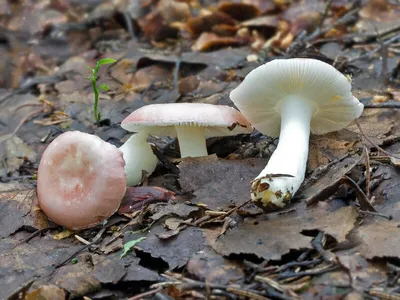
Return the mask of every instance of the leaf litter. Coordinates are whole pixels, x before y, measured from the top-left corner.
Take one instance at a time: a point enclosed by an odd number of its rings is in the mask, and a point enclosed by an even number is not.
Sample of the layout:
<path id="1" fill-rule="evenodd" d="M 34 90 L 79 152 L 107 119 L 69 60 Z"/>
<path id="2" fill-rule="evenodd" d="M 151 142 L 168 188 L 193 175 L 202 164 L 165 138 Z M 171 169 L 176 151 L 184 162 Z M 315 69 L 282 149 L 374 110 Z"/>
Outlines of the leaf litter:
<path id="1" fill-rule="evenodd" d="M 399 252 L 396 245 L 400 215 L 398 203 L 399 187 L 398 161 L 390 153 L 399 154 L 400 131 L 397 98 L 399 86 L 398 7 L 391 1 L 370 0 L 359 5 L 350 1 L 209 1 L 134 1 L 77 3 L 73 1 L 4 2 L 0 4 L 1 43 L 0 84 L 0 286 L 0 298 L 11 299 L 19 294 L 27 299 L 63 299 L 74 297 L 112 298 L 149 297 L 195 298 L 216 297 L 262 299 L 336 298 L 371 297 L 387 299 L 399 297 Z M 119 147 L 130 135 L 118 125 L 133 110 L 150 103 L 195 102 L 232 105 L 228 94 L 252 69 L 265 62 L 281 56 L 317 58 L 328 62 L 352 77 L 355 94 L 367 107 L 359 121 L 362 133 L 355 123 L 338 132 L 311 137 L 307 177 L 295 200 L 282 211 L 265 214 L 248 202 L 250 181 L 264 168 L 277 142 L 257 134 L 208 140 L 209 157 L 174 160 L 178 156 L 176 143 L 166 139 L 151 138 L 163 158 L 154 175 L 127 194 L 119 212 L 100 226 L 79 232 L 70 232 L 54 225 L 38 208 L 35 189 L 38 162 L 47 145 L 62 132 L 76 130 L 93 133 Z M 87 67 L 107 57 L 118 61 L 99 70 L 99 80 L 110 88 L 100 94 L 101 127 L 93 124 L 92 95 Z"/>

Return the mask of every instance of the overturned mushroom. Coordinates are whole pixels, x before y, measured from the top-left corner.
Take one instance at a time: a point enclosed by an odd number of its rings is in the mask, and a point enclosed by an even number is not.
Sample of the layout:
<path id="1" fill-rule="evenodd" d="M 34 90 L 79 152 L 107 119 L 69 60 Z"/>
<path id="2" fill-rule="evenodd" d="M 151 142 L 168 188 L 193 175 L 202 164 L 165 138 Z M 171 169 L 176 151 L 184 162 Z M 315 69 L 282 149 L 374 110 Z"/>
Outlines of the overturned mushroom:
<path id="1" fill-rule="evenodd" d="M 124 168 L 124 161 L 120 150 L 96 136 L 76 131 L 71 131 L 62 134 L 52 141 L 43 154 L 38 168 L 37 191 L 39 205 L 46 215 L 56 223 L 72 230 L 88 228 L 100 223 L 109 217 L 117 210 L 126 191 L 126 178 Z"/>
<path id="2" fill-rule="evenodd" d="M 149 134 L 157 136 L 169 136 L 178 138 L 182 158 L 187 157 L 194 157 L 207 156 L 206 138 L 213 137 L 236 135 L 242 133 L 251 133 L 252 129 L 251 125 L 240 112 L 228 106 L 197 103 L 175 103 L 171 104 L 154 104 L 145 106 L 131 113 L 127 118 L 122 121 L 121 126 L 128 131 L 139 132 L 146 135 Z"/>
<path id="3" fill-rule="evenodd" d="M 309 141 L 310 131 L 314 134 L 322 134 L 342 129 L 352 121 L 360 116 L 363 110 L 363 105 L 351 94 L 351 84 L 346 77 L 329 64 L 313 59 L 296 58 L 292 59 L 277 59 L 260 66 L 248 74 L 242 83 L 230 93 L 230 98 L 257 130 L 266 135 L 273 137 L 279 137 L 279 142 L 266 167 L 253 181 L 251 189 L 251 198 L 259 206 L 266 210 L 281 208 L 292 198 L 304 180 L 309 148 Z"/>

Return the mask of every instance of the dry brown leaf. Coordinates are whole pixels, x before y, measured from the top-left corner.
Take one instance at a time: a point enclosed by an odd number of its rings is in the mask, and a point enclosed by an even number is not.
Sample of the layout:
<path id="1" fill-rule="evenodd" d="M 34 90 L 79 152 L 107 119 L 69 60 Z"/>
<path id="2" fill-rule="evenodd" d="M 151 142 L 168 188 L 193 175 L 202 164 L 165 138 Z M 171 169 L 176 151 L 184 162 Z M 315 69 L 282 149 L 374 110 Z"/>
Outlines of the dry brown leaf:
<path id="1" fill-rule="evenodd" d="M 208 51 L 213 50 L 224 47 L 231 46 L 237 46 L 244 42 L 239 39 L 240 38 L 232 37 L 221 37 L 213 33 L 203 32 L 193 45 L 192 47 L 193 51 Z"/>
<path id="2" fill-rule="evenodd" d="M 213 12 L 213 13 L 198 17 L 190 18 L 187 23 L 187 29 L 194 38 L 204 32 L 208 32 L 212 31 L 213 26 L 221 24 L 231 25 L 232 26 L 236 24 L 235 20 L 228 15 L 224 13 L 220 12 Z"/>
<path id="3" fill-rule="evenodd" d="M 384 258 L 385 257 L 400 257 L 400 249 L 398 246 L 398 242 L 400 239 L 400 229 L 397 223 L 393 221 L 390 221 L 377 219 L 373 223 L 366 225 L 362 225 L 358 228 L 357 232 L 357 236 L 361 242 L 361 245 L 359 250 L 363 257 L 367 259 L 372 259 L 378 257 Z"/>
<path id="4" fill-rule="evenodd" d="M 25 296 L 25 300 L 39 300 L 37 299 L 44 300 L 65 300 L 66 294 L 64 290 L 54 285 L 43 285 L 38 288 L 30 292 Z"/>

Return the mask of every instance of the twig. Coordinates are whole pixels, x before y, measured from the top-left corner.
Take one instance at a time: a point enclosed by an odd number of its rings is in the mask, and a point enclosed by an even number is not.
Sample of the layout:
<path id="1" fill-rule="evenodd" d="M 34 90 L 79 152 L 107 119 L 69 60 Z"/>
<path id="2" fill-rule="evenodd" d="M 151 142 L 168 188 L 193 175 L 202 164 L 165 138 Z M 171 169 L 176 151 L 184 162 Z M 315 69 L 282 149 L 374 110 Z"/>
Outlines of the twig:
<path id="1" fill-rule="evenodd" d="M 239 296 L 250 299 L 257 300 L 269 300 L 269 298 L 262 296 L 255 292 L 243 289 L 235 288 L 237 287 L 232 287 L 228 286 L 226 289 L 226 291 Z"/>
<path id="2" fill-rule="evenodd" d="M 72 259 L 77 255 L 92 245 L 97 243 L 98 242 L 105 231 L 107 227 L 103 227 L 96 235 L 90 243 L 85 245 L 81 248 L 71 255 L 66 259 L 60 263 L 55 266 L 55 269 L 59 268 Z"/>
<path id="3" fill-rule="evenodd" d="M 378 297 L 379 299 L 388 300 L 400 300 L 400 294 L 389 293 L 384 291 L 380 289 L 373 288 L 368 291 L 369 295 Z"/>
<path id="4" fill-rule="evenodd" d="M 322 262 L 322 258 L 318 258 L 310 261 L 298 261 L 290 262 L 279 267 L 277 271 L 280 272 L 284 271 L 290 268 L 294 267 L 311 266 L 316 265 Z"/>
<path id="5" fill-rule="evenodd" d="M 322 27 L 325 20 L 327 16 L 333 1 L 334 0 L 328 0 L 326 4 L 325 3 L 325 7 L 320 19 L 319 23 L 317 27 L 317 28 L 321 28 Z"/>
<path id="6" fill-rule="evenodd" d="M 381 213 L 375 212 L 373 212 L 362 210 L 360 208 L 359 212 L 363 214 L 368 215 L 376 216 L 384 218 L 388 220 L 392 220 L 393 218 L 393 216 L 391 215 L 385 215 Z"/>
<path id="7" fill-rule="evenodd" d="M 325 242 L 325 237 L 324 233 L 320 231 L 317 236 L 317 237 L 314 238 L 311 243 L 312 247 L 319 253 L 326 262 L 331 263 L 336 263 L 336 256 L 330 251 L 324 249 L 323 246 L 324 240 Z"/>
<path id="8" fill-rule="evenodd" d="M 157 293 L 161 291 L 161 287 L 157 287 L 159 288 L 156 288 L 152 290 L 136 295 L 130 298 L 127 299 L 129 300 L 138 300 L 142 299 L 146 297 L 152 296 Z"/>
<path id="9" fill-rule="evenodd" d="M 370 163 L 368 150 L 364 145 L 365 157 L 366 173 L 366 177 L 365 183 L 366 195 L 369 200 L 370 198 L 370 186 L 371 176 Z"/>
<path id="10" fill-rule="evenodd" d="M 382 152 L 389 156 L 393 157 L 397 159 L 400 159 L 400 157 L 393 154 L 383 149 L 375 143 L 367 136 L 366 136 L 357 120 L 355 120 L 355 124 L 356 124 L 360 132 L 365 139 L 373 146 Z"/>
<path id="11" fill-rule="evenodd" d="M 353 188 L 360 205 L 360 207 L 364 210 L 366 210 L 372 212 L 377 212 L 376 210 L 370 202 L 368 198 L 357 184 L 356 182 L 355 182 L 349 177 L 345 175 L 343 179 L 342 178 L 342 182 L 348 185 L 352 188 Z"/>
<path id="12" fill-rule="evenodd" d="M 295 272 L 289 272 L 281 274 L 280 274 L 278 278 L 280 279 L 296 277 L 311 276 L 320 275 L 329 272 L 335 271 L 339 269 L 340 267 L 336 265 L 332 266 L 330 266 L 326 268 L 319 270 L 313 271 Z"/>
<path id="13" fill-rule="evenodd" d="M 49 230 L 55 229 L 59 226 L 48 226 L 48 227 L 40 229 L 37 230 L 24 239 L 18 243 L 16 244 L 14 248 L 22 244 L 27 243 L 32 239 L 37 236 Z"/>
<path id="14" fill-rule="evenodd" d="M 376 103 L 366 103 L 364 104 L 364 108 L 369 109 L 374 109 L 387 108 L 400 109 L 400 104 L 396 101 L 388 101 L 390 102 Z"/>

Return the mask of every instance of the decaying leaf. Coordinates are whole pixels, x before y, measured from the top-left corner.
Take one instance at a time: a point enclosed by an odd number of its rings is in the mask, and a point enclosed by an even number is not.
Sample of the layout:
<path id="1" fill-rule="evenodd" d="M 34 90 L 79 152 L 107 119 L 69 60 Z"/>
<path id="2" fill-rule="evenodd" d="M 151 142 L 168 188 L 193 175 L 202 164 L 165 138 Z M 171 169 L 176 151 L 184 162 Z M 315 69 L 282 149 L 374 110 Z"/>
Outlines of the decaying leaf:
<path id="1" fill-rule="evenodd" d="M 164 233 L 165 229 L 160 225 L 150 228 L 146 236 L 146 239 L 142 241 L 138 247 L 139 250 L 149 254 L 153 257 L 161 259 L 168 263 L 170 270 L 181 267 L 186 264 L 188 259 L 194 254 L 204 248 L 204 238 L 201 230 L 194 227 L 188 227 L 177 235 L 176 236 L 166 240 L 161 240 L 155 235 Z M 125 239 L 133 239 L 132 235 L 127 234 Z"/>
<path id="2" fill-rule="evenodd" d="M 343 207 L 338 209 L 330 208 L 325 204 L 319 205 L 311 209 L 307 209 L 305 203 L 300 203 L 295 206 L 296 210 L 280 215 L 274 212 L 268 220 L 263 215 L 254 219 L 247 219 L 240 223 L 234 228 L 216 240 L 211 234 L 206 234 L 208 241 L 217 253 L 224 255 L 237 254 L 254 254 L 268 260 L 275 260 L 280 258 L 291 250 L 296 250 L 311 247 L 310 242 L 312 238 L 300 233 L 306 230 L 320 230 L 332 236 L 339 242 L 345 241 L 347 234 L 353 229 L 355 221 L 358 215 L 356 209 L 352 207 Z"/>
<path id="3" fill-rule="evenodd" d="M 154 221 L 158 220 L 166 216 L 176 216 L 180 217 L 185 218 L 189 217 L 190 214 L 195 212 L 199 210 L 199 208 L 195 206 L 191 206 L 187 204 L 183 203 L 173 203 L 175 204 L 159 205 L 154 205 L 149 207 L 149 210 L 153 213 L 150 218 Z"/>
<path id="4" fill-rule="evenodd" d="M 110 258 L 106 257 L 96 264 L 95 265 L 93 272 L 94 277 L 102 284 L 116 284 L 125 276 L 126 272 L 125 268 L 116 256 L 111 256 Z"/>
<path id="5" fill-rule="evenodd" d="M 130 213 L 141 210 L 145 206 L 157 202 L 167 202 L 170 200 L 175 200 L 175 195 L 173 192 L 160 187 L 143 186 L 141 187 L 131 187 L 127 188 L 126 194 L 122 200 L 118 212 L 119 214 Z"/>
<path id="6" fill-rule="evenodd" d="M 367 225 L 361 225 L 357 230 L 357 236 L 361 242 L 360 252 L 364 258 L 371 259 L 377 257 L 400 257 L 400 250 L 398 246 L 397 247 L 397 242 L 400 238 L 400 231 L 397 223 L 392 221 L 382 220 L 376 220 L 372 223 Z"/>
<path id="7" fill-rule="evenodd" d="M 187 271 L 198 279 L 207 283 L 219 284 L 224 285 L 238 283 L 242 281 L 244 274 L 242 269 L 236 264 L 232 263 L 210 250 L 203 253 L 199 253 L 193 256 L 189 261 L 187 267 Z"/>
<path id="8" fill-rule="evenodd" d="M 195 158 L 188 158 L 184 160 L 179 164 L 180 174 L 180 183 L 182 188 L 186 191 L 192 191 L 196 198 L 192 200 L 193 202 L 205 204 L 211 209 L 227 209 L 232 206 L 239 205 L 243 203 L 250 198 L 250 183 L 261 171 L 266 166 L 266 161 L 262 159 L 228 160 L 218 159 L 214 154 L 207 157 Z"/>
<path id="9" fill-rule="evenodd" d="M 35 229 L 40 229 L 48 226 L 48 220 L 46 215 L 37 208 L 36 190 L 32 189 L 25 190 L 7 193 L 0 193 L 0 238 L 6 237 L 13 233 L 22 227 L 25 226 Z"/>
<path id="10" fill-rule="evenodd" d="M 195 51 L 208 51 L 213 50 L 224 47 L 231 46 L 236 46 L 240 45 L 243 41 L 236 37 L 222 37 L 217 35 L 213 33 L 209 33 L 205 32 L 206 33 L 202 33 L 193 45 L 192 48 Z"/>
<path id="11" fill-rule="evenodd" d="M 44 300 L 65 300 L 66 294 L 64 290 L 54 285 L 43 285 L 38 288 L 30 292 L 25 296 L 25 300 L 35 300 L 39 299 Z"/>

